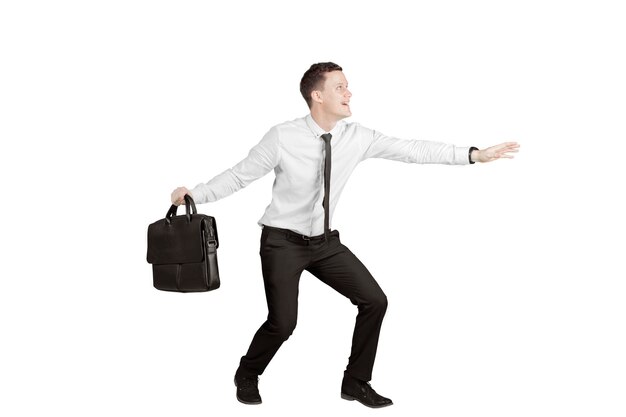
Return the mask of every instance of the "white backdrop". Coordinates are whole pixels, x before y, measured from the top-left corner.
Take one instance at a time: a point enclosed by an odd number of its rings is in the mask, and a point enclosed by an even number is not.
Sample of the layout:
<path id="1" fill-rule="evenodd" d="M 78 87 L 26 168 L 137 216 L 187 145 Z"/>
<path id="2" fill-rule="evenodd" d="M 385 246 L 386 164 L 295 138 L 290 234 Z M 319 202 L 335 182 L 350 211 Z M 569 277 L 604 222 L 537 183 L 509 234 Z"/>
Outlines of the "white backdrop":
<path id="1" fill-rule="evenodd" d="M 339 398 L 342 372 L 347 362 L 356 307 L 307 273 L 302 275 L 298 326 L 260 379 L 263 406 L 251 407 L 236 402 L 232 376 L 266 310 L 258 252 L 260 229 L 256 224 L 270 200 L 273 173 L 218 203 L 198 206 L 201 212 L 217 217 L 221 243 L 218 253 L 223 287 L 213 293 L 170 294 L 152 289 L 151 268 L 145 261 L 147 225 L 166 214 L 171 190 L 180 185 L 195 186 L 239 162 L 272 125 L 308 114 L 297 87 L 304 71 L 314 62 L 333 61 L 343 66 L 352 92 L 353 120 L 390 135 L 484 147 L 515 139 L 522 145 L 517 158 L 469 166 L 415 165 L 379 160 L 365 161 L 354 173 L 339 204 L 333 226 L 379 281 L 390 302 L 382 331 L 372 385 L 396 404 L 380 413 L 401 416 L 623 416 L 626 412 L 624 217 L 623 193 L 626 101 L 625 14 L 614 1 L 473 1 L 404 2 L 278 1 L 181 2 L 127 1 L 3 2 L 0 8 L 0 136 L 2 140 L 2 249 L 0 413 L 5 416 L 64 415 L 78 416 L 335 415 L 368 415 L 375 412 Z"/>

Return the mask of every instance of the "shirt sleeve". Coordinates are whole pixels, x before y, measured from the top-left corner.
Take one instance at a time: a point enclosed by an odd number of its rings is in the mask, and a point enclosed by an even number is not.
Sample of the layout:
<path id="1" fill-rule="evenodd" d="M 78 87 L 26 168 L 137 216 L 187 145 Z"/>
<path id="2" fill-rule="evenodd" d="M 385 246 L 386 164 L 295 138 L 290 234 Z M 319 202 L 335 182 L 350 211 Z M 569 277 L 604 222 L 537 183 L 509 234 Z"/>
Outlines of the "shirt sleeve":
<path id="1" fill-rule="evenodd" d="M 470 147 L 462 147 L 440 142 L 432 141 L 403 139 L 387 136 L 372 129 L 365 128 L 363 133 L 364 142 L 362 159 L 373 158 L 381 158 L 409 163 L 430 164 L 446 164 L 465 165 L 470 164 L 468 154 Z"/>
<path id="2" fill-rule="evenodd" d="M 278 132 L 276 128 L 272 128 L 266 134 L 260 142 L 250 150 L 247 157 L 231 168 L 216 176 L 208 182 L 199 184 L 190 191 L 191 195 L 195 202 L 200 204 L 210 202 L 214 202 L 228 196 L 241 189 L 270 172 L 278 165 L 280 153 Z"/>

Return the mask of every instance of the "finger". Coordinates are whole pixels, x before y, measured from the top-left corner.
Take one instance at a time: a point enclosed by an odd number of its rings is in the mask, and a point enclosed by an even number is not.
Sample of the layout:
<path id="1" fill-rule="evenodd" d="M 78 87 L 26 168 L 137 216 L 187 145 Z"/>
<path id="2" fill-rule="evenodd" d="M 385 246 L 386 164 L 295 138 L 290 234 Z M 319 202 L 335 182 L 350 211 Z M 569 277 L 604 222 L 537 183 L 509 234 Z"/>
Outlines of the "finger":
<path id="1" fill-rule="evenodd" d="M 511 145 L 507 145 L 502 147 L 497 151 L 513 151 L 517 152 L 519 150 L 519 146 Z"/>
<path id="2" fill-rule="evenodd" d="M 516 148 L 511 148 L 513 149 L 507 148 L 503 149 L 501 149 L 496 151 L 495 153 L 497 154 L 512 153 L 516 153 L 520 151 Z"/>
<path id="3" fill-rule="evenodd" d="M 505 150 L 501 150 L 496 152 L 495 153 L 494 151 L 493 156 L 498 157 L 503 156 L 501 155 L 506 155 L 510 153 L 516 153 L 511 151 Z"/>
<path id="4" fill-rule="evenodd" d="M 496 150 L 500 151 L 506 149 L 518 149 L 519 147 L 519 145 L 517 143 L 513 142 L 506 142 L 508 143 L 503 143 L 494 147 Z"/>

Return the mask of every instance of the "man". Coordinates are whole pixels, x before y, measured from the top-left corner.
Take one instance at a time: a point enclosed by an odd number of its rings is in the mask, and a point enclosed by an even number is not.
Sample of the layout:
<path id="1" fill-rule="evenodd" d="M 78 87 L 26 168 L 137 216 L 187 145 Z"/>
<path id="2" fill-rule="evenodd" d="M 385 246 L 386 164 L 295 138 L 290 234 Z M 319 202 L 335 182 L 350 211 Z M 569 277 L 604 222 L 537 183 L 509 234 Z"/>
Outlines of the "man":
<path id="1" fill-rule="evenodd" d="M 241 162 L 206 183 L 201 183 L 191 190 L 181 187 L 171 193 L 172 204 L 181 205 L 186 194 L 190 194 L 196 203 L 214 202 L 235 192 L 274 169 L 276 177 L 271 201 L 259 223 L 262 227 L 260 255 L 269 316 L 256 333 L 235 374 L 238 401 L 247 404 L 261 404 L 258 388 L 258 379 L 282 344 L 292 333 L 296 326 L 298 289 L 301 273 L 306 270 L 349 299 L 358 309 L 350 356 L 341 387 L 341 397 L 348 400 L 356 400 L 367 406 L 376 408 L 391 405 L 393 401 L 376 393 L 369 383 L 375 358 L 380 330 L 387 305 L 387 298 L 367 269 L 348 248 L 341 243 L 338 231 L 330 229 L 331 220 L 340 195 L 350 175 L 358 163 L 368 158 L 382 158 L 415 163 L 466 164 L 513 157 L 510 153 L 517 152 L 519 145 L 512 141 L 481 150 L 474 147 L 460 147 L 436 142 L 398 139 L 344 120 L 351 115 L 350 105 L 351 93 L 341 67 L 330 62 L 311 65 L 302 78 L 300 90 L 310 109 L 310 115 L 274 126 Z"/>

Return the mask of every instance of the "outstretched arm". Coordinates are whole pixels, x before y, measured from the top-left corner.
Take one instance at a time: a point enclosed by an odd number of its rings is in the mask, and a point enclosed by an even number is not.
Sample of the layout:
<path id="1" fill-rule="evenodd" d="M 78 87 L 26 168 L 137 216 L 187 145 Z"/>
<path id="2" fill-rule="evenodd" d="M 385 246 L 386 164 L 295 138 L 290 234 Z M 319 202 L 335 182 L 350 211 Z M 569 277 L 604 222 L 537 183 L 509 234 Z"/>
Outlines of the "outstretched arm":
<path id="1" fill-rule="evenodd" d="M 502 158 L 513 159 L 512 153 L 518 152 L 519 145 L 515 142 L 507 142 L 480 150 L 474 147 L 462 146 L 433 141 L 403 139 L 387 136 L 377 131 L 360 126 L 362 130 L 363 146 L 362 160 L 369 158 L 381 158 L 411 163 L 430 164 L 472 164 L 476 162 L 488 162 Z"/>
<path id="2" fill-rule="evenodd" d="M 518 153 L 520 145 L 516 142 L 505 142 L 485 149 L 479 150 L 473 150 L 470 157 L 471 157 L 472 162 L 490 162 L 502 158 L 512 159 L 514 156 L 510 153 Z"/>
<path id="3" fill-rule="evenodd" d="M 171 200 L 173 205 L 180 205 L 184 203 L 184 197 L 187 193 L 193 198 L 196 204 L 216 201 L 232 194 L 265 175 L 277 166 L 279 158 L 278 134 L 275 129 L 271 129 L 264 137 L 261 142 L 251 149 L 248 156 L 236 165 L 218 175 L 206 183 L 200 183 L 194 188 L 190 190 L 185 187 L 178 187 L 171 194 Z"/>

